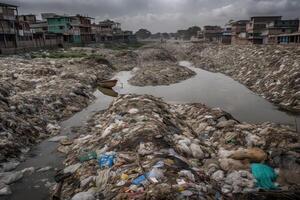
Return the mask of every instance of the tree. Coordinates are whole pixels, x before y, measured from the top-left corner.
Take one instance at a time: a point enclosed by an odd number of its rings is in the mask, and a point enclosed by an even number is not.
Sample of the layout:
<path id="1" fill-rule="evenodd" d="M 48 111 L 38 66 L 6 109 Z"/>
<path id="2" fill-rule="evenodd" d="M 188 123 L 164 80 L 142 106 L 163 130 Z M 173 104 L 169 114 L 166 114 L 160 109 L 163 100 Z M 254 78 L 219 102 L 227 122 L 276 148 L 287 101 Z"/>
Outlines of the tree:
<path id="1" fill-rule="evenodd" d="M 193 26 L 189 28 L 188 28 L 186 32 L 185 38 L 190 39 L 192 37 L 196 37 L 198 33 L 198 31 L 201 31 L 201 28 L 197 26 Z"/>
<path id="2" fill-rule="evenodd" d="M 151 32 L 146 29 L 139 29 L 135 34 L 138 39 L 146 39 L 150 37 L 152 35 Z"/>
<path id="3" fill-rule="evenodd" d="M 170 39 L 170 35 L 167 33 L 162 33 L 162 37 L 165 39 Z"/>

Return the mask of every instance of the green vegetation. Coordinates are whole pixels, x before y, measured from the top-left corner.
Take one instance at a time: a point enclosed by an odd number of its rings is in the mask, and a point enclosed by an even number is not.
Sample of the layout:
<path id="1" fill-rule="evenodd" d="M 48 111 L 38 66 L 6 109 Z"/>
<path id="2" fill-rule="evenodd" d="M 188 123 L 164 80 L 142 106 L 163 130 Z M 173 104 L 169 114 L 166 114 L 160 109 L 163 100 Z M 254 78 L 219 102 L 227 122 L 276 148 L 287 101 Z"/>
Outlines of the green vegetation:
<path id="1" fill-rule="evenodd" d="M 86 57 L 87 55 L 86 53 L 74 51 L 66 51 L 68 52 L 62 51 L 52 51 L 54 52 L 42 53 L 32 53 L 31 56 L 33 58 L 52 58 L 56 59 L 69 58 L 79 58 Z"/>
<path id="2" fill-rule="evenodd" d="M 136 42 L 134 43 L 108 43 L 104 44 L 104 47 L 109 49 L 116 50 L 132 50 L 137 49 L 145 45 L 145 43 L 140 42 Z"/>

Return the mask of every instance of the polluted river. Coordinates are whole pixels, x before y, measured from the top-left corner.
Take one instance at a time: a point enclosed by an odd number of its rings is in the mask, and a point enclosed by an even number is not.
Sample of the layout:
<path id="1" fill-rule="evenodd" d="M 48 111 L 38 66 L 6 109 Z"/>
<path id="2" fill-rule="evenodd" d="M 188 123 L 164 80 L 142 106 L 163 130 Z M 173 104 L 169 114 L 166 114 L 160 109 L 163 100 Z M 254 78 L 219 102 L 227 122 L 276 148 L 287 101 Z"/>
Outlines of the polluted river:
<path id="1" fill-rule="evenodd" d="M 117 86 L 113 88 L 114 92 L 101 89 L 95 91 L 94 95 L 96 98 L 94 102 L 80 112 L 77 113 L 72 117 L 60 124 L 62 129 L 60 135 L 72 138 L 76 136 L 73 132 L 74 128 L 84 125 L 92 115 L 107 108 L 117 94 L 126 94 L 130 93 L 139 94 L 147 94 L 162 98 L 169 103 L 203 103 L 211 107 L 218 107 L 227 112 L 232 114 L 235 119 L 251 123 L 262 123 L 267 121 L 277 123 L 289 125 L 295 128 L 300 126 L 300 121 L 299 116 L 294 116 L 285 112 L 278 110 L 276 106 L 254 93 L 241 84 L 227 76 L 220 73 L 214 73 L 193 67 L 192 63 L 185 61 L 181 61 L 179 65 L 184 66 L 196 72 L 196 75 L 184 81 L 166 86 L 153 86 L 139 87 L 130 85 L 128 81 L 132 76 L 132 71 L 122 71 L 116 74 L 114 78 L 118 80 Z M 32 148 L 26 156 L 26 160 L 18 166 L 17 170 L 21 170 L 29 167 L 33 167 L 37 168 L 50 166 L 52 169 L 33 173 L 11 186 L 12 191 L 12 195 L 0 197 L 0 199 L 7 200 L 34 199 L 49 199 L 49 187 L 53 182 L 53 178 L 57 169 L 63 168 L 63 164 L 64 156 L 56 151 L 58 144 L 47 139 Z"/>

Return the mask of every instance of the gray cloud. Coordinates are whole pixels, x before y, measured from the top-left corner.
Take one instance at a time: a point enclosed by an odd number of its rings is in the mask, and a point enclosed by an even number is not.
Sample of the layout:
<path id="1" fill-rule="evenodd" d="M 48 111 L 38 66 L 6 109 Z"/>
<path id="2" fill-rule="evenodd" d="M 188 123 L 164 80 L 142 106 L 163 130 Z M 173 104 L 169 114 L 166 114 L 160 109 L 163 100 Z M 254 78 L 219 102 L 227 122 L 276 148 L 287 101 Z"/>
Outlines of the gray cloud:
<path id="1" fill-rule="evenodd" d="M 95 17 L 97 21 L 109 18 L 117 20 L 121 22 L 124 29 L 136 30 L 143 27 L 147 28 L 154 32 L 174 31 L 194 25 L 202 26 L 207 24 L 222 25 L 230 19 L 247 19 L 251 16 L 256 15 L 281 15 L 287 18 L 295 18 L 299 17 L 300 4 L 300 0 L 8 0 L 5 2 L 19 5 L 20 13 L 31 13 L 38 14 L 42 12 L 54 12 L 62 14 L 76 14 L 78 13 Z"/>

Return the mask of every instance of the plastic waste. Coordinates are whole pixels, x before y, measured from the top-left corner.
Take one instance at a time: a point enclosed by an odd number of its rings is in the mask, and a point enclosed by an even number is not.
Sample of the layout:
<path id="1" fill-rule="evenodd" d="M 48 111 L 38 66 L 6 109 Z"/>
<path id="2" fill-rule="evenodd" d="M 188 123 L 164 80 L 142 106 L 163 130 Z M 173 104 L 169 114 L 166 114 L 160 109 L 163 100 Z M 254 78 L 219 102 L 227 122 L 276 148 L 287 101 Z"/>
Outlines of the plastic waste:
<path id="1" fill-rule="evenodd" d="M 147 181 L 147 178 L 151 180 L 151 181 L 155 183 L 159 182 L 158 180 L 162 178 L 164 175 L 162 169 L 159 168 L 162 168 L 164 166 L 164 162 L 162 161 L 160 161 L 156 163 L 149 172 L 145 174 L 138 177 L 132 181 L 132 184 L 136 185 L 140 185 L 144 183 L 144 181 Z"/>
<path id="2" fill-rule="evenodd" d="M 251 170 L 253 175 L 257 181 L 256 186 L 260 188 L 266 189 L 268 190 L 277 189 L 273 182 L 276 180 L 277 176 L 277 175 L 274 170 L 274 169 L 266 165 L 257 163 L 253 163 L 255 164 L 251 164 Z"/>
<path id="3" fill-rule="evenodd" d="M 145 175 L 142 175 L 134 179 L 132 182 L 133 185 L 141 185 L 144 181 L 148 180 L 146 178 L 147 175 L 148 177 L 149 173 L 146 173 L 146 177 Z"/>
<path id="4" fill-rule="evenodd" d="M 6 184 L 10 184 L 15 182 L 23 178 L 23 172 L 21 171 L 17 171 L 15 172 L 6 172 L 0 173 L 0 182 L 2 182 Z"/>
<path id="5" fill-rule="evenodd" d="M 73 173 L 77 171 L 77 168 L 78 170 L 81 166 L 81 164 L 80 163 L 76 163 L 78 164 L 71 165 L 65 168 L 63 171 L 65 174 L 69 173 Z"/>
<path id="6" fill-rule="evenodd" d="M 88 161 L 93 159 L 97 159 L 97 154 L 94 150 L 93 152 L 90 152 L 84 155 L 81 155 L 79 158 L 80 162 L 83 162 Z"/>
<path id="7" fill-rule="evenodd" d="M 109 168 L 113 166 L 116 161 L 116 157 L 115 153 L 108 153 L 100 155 L 100 157 L 98 161 L 100 167 L 102 168 L 109 167 Z"/>
<path id="8" fill-rule="evenodd" d="M 77 193 L 76 196 L 75 194 L 71 200 L 95 200 L 95 198 L 93 194 L 89 192 L 79 192 L 81 193 Z"/>

